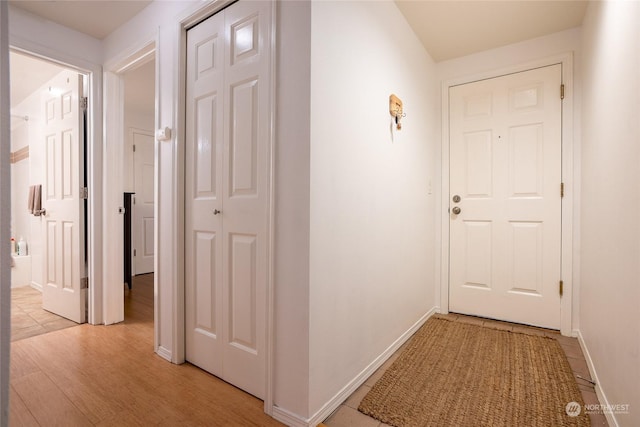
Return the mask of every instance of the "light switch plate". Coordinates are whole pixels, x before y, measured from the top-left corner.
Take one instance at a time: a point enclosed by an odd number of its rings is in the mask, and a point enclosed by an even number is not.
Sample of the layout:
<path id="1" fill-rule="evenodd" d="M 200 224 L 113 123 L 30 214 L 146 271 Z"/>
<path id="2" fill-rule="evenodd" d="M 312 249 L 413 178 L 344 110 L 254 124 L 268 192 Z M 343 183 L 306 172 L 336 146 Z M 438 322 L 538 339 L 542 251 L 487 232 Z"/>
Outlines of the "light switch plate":
<path id="1" fill-rule="evenodd" d="M 171 139 L 171 128 L 167 127 L 159 129 L 156 132 L 156 139 L 159 141 L 167 141 Z"/>

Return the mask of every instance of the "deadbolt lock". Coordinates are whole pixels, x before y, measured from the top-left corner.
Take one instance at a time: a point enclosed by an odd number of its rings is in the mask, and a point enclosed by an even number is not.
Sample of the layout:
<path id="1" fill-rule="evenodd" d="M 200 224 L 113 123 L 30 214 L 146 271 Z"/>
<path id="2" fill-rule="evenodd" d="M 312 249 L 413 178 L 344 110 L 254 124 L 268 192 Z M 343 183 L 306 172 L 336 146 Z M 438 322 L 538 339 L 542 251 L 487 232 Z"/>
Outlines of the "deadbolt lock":
<path id="1" fill-rule="evenodd" d="M 461 197 L 458 195 L 454 195 L 452 199 L 454 203 L 457 203 L 461 201 Z"/>

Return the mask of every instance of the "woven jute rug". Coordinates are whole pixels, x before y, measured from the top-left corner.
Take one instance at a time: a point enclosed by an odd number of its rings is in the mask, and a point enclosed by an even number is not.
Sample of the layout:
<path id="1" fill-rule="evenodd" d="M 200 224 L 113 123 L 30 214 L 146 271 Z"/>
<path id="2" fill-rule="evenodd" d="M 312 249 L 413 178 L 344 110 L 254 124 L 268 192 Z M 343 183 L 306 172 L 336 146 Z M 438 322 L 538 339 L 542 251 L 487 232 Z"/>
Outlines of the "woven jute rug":
<path id="1" fill-rule="evenodd" d="M 358 410 L 387 424 L 398 427 L 429 426 L 506 426 L 510 427 L 589 426 L 591 421 L 582 410 L 578 416 L 567 416 L 567 405 L 574 401 L 584 407 L 584 402 L 565 355 L 558 342 L 552 338 L 500 330 L 432 317 L 414 335 L 402 353 L 363 399 Z"/>

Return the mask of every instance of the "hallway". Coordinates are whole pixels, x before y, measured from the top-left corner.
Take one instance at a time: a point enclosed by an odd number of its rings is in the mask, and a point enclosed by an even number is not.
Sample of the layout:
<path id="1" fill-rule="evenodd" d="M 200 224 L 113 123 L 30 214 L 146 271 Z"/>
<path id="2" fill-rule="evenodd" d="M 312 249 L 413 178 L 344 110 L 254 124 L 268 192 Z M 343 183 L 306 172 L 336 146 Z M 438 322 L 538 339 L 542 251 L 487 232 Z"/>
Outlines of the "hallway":
<path id="1" fill-rule="evenodd" d="M 125 290 L 125 322 L 110 326 L 93 326 L 86 324 L 14 342 L 11 349 L 10 422 L 11 426 L 36 426 L 63 425 L 67 426 L 200 425 L 276 426 L 280 424 L 263 413 L 263 402 L 189 364 L 177 365 L 169 363 L 153 353 L 153 274 L 135 277 L 131 291 Z"/>

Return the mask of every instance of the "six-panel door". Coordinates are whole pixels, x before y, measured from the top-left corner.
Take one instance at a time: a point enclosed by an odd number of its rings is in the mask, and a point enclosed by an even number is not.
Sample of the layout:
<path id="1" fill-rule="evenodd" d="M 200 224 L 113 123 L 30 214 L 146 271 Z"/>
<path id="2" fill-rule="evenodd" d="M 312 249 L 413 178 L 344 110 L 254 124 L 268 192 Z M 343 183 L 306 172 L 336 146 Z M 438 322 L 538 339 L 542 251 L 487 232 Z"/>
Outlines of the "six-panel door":
<path id="1" fill-rule="evenodd" d="M 134 248 L 135 252 L 134 259 L 134 275 L 149 273 L 154 271 L 154 225 L 155 221 L 154 204 L 154 146 L 155 140 L 152 132 L 138 129 L 131 129 L 130 136 L 135 147 L 134 156 L 134 191 L 133 222 Z"/>
<path id="2" fill-rule="evenodd" d="M 265 377 L 265 328 L 268 230 L 270 99 L 269 89 L 270 69 L 270 5 L 266 2 L 239 2 L 209 18 L 187 32 L 187 110 L 185 206 L 186 346 L 187 360 L 260 398 L 264 397 Z"/>
<path id="3" fill-rule="evenodd" d="M 450 311 L 557 329 L 560 325 L 560 298 L 558 287 L 561 276 L 561 97 L 561 65 L 555 65 L 453 87 L 450 92 Z M 460 202 L 454 202 L 454 196 L 460 196 Z"/>
<path id="4" fill-rule="evenodd" d="M 82 76 L 66 69 L 49 82 L 49 87 L 42 92 L 43 124 L 45 143 L 45 180 L 42 187 L 42 208 L 46 211 L 41 218 L 43 237 L 43 308 L 54 313 L 79 323 L 86 322 L 86 289 L 82 289 L 81 279 L 86 276 L 84 249 L 84 225 L 83 202 L 81 195 L 82 179 L 84 169 L 82 135 L 83 122 L 81 117 L 80 100 L 82 92 Z"/>

